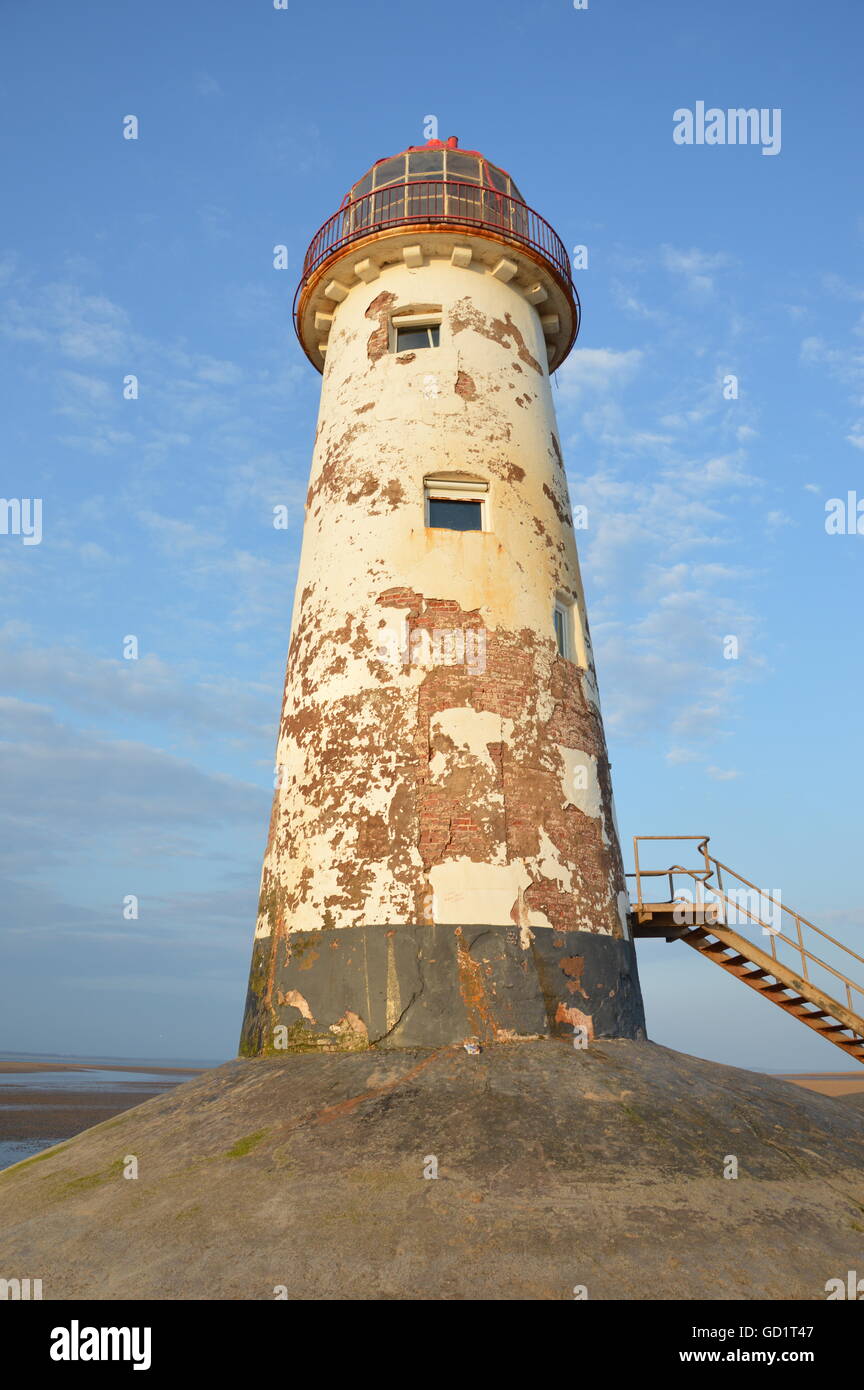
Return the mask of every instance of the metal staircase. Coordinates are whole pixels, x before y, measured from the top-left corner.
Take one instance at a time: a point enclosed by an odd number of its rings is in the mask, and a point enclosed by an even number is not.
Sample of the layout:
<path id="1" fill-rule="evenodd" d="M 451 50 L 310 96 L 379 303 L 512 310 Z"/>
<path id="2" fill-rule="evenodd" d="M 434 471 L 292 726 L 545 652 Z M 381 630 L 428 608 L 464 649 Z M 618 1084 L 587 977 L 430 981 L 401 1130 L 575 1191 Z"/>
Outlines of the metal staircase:
<path id="1" fill-rule="evenodd" d="M 864 986 L 850 978 L 843 968 L 851 969 L 853 960 L 864 966 L 864 958 L 783 903 L 778 895 L 757 887 L 708 852 L 708 836 L 634 836 L 634 856 L 636 891 L 630 915 L 632 937 L 664 937 L 667 941 L 681 940 L 859 1061 L 864 1063 Z M 665 869 L 647 869 L 640 866 L 639 847 L 644 841 L 694 841 L 701 861 L 696 869 L 677 865 Z M 643 896 L 643 880 L 668 879 L 668 900 L 654 901 Z M 765 940 L 759 946 L 748 937 L 760 930 Z M 809 949 L 816 944 L 824 955 L 833 956 L 834 964 Z M 794 927 L 795 937 L 785 934 L 780 923 Z M 845 994 L 845 1004 L 834 995 Z"/>

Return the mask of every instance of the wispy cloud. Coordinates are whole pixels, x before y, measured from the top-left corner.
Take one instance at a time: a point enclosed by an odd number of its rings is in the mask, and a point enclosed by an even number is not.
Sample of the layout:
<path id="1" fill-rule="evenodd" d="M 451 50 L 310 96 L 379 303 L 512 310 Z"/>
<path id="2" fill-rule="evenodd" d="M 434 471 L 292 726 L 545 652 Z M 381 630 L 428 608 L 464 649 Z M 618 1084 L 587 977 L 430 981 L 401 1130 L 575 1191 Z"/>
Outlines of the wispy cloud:
<path id="1" fill-rule="evenodd" d="M 590 395 L 605 394 L 626 384 L 637 372 L 644 356 L 639 349 L 618 350 L 607 348 L 580 348 L 573 351 L 557 373 L 557 380 L 564 399 L 577 400 Z"/>
<path id="2" fill-rule="evenodd" d="M 40 711 L 32 717 L 43 725 L 42 701 L 95 719 L 108 713 L 113 717 L 168 724 L 178 722 L 195 736 L 214 729 L 229 733 L 235 738 L 245 733 L 257 742 L 272 736 L 273 709 L 272 690 L 220 675 L 200 677 L 194 671 L 181 671 L 152 652 L 143 651 L 137 659 L 109 658 L 72 646 L 29 646 L 24 631 L 0 629 L 0 655 L 6 692 L 39 703 Z M 30 707 L 7 706 L 5 714 L 24 720 Z"/>
<path id="3" fill-rule="evenodd" d="M 715 286 L 715 272 L 730 265 L 730 258 L 724 253 L 710 253 L 694 248 L 683 250 L 667 245 L 662 248 L 663 264 L 667 271 L 680 277 L 687 291 L 694 297 L 704 298 L 714 293 Z"/>

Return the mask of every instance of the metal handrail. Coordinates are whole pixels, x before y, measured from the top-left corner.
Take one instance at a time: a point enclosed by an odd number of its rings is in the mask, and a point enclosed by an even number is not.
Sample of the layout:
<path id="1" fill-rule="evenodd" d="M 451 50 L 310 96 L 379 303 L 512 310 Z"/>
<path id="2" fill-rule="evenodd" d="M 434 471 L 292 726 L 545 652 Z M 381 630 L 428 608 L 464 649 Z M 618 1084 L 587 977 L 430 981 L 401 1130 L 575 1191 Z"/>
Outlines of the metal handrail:
<path id="1" fill-rule="evenodd" d="M 321 226 L 309 246 L 304 261 L 300 288 L 323 262 L 352 242 L 382 229 L 423 222 L 450 222 L 470 227 L 494 230 L 500 235 L 529 247 L 550 262 L 570 292 L 574 294 L 570 262 L 565 247 L 555 231 L 541 216 L 520 200 L 481 185 L 438 180 L 405 180 L 346 203 Z"/>
<path id="2" fill-rule="evenodd" d="M 673 874 L 679 873 L 691 878 L 699 885 L 700 894 L 707 885 L 711 894 L 758 924 L 770 935 L 772 957 L 777 960 L 776 938 L 780 939 L 799 953 L 804 980 L 809 980 L 808 962 L 823 968 L 845 985 L 848 1008 L 853 1009 L 852 990 L 860 994 L 864 1006 L 864 986 L 823 960 L 805 945 L 802 927 L 808 928 L 839 949 L 864 965 L 864 957 L 843 942 L 839 941 L 765 890 L 759 887 L 708 852 L 709 836 L 634 836 L 635 873 L 626 875 L 637 879 L 637 912 L 643 905 L 641 878 L 669 877 L 670 902 L 674 900 Z M 698 841 L 697 850 L 704 858 L 705 868 L 692 869 L 677 865 L 661 870 L 649 870 L 640 867 L 638 844 L 644 840 L 677 840 Z M 794 919 L 796 926 L 796 941 L 765 921 L 745 905 L 730 898 L 722 884 L 722 871 L 760 895 L 760 899 L 770 902 Z M 708 883 L 716 871 L 717 885 Z"/>

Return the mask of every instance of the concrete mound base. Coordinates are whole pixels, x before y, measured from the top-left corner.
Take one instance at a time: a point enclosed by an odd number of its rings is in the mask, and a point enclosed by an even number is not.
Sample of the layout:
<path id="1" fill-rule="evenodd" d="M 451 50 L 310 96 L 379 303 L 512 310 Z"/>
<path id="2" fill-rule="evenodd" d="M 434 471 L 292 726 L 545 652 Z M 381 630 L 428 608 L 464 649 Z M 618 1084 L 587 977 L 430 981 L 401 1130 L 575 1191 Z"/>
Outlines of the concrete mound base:
<path id="1" fill-rule="evenodd" d="M 288 1299 L 571 1300 L 580 1285 L 591 1299 L 825 1299 L 825 1283 L 862 1267 L 864 1247 L 864 1114 L 782 1081 L 688 1057 L 647 1042 L 608 1039 L 581 1051 L 560 1040 L 494 1046 L 473 1057 L 461 1049 L 296 1055 L 229 1063 L 0 1175 L 0 1277 L 42 1278 L 44 1299 L 272 1299 L 285 1289 Z M 738 1161 L 738 1179 L 723 1179 L 733 1157 Z M 135 1157 L 138 1179 L 123 1177 Z"/>

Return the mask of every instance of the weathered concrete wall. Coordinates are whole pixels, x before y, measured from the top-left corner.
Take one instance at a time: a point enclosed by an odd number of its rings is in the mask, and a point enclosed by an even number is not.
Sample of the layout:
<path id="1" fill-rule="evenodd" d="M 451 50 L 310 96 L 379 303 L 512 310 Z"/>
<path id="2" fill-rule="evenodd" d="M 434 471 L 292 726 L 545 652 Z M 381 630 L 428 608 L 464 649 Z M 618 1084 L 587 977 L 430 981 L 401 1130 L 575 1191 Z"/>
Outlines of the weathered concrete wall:
<path id="1" fill-rule="evenodd" d="M 433 1047 L 476 1038 L 481 1044 L 555 1036 L 571 1037 L 581 1029 L 583 1042 L 605 1037 L 644 1037 L 644 1019 L 633 943 L 592 933 L 537 930 L 525 950 L 517 927 L 424 924 L 400 926 L 368 926 L 291 934 L 290 949 L 277 953 L 271 995 L 283 1032 L 275 1035 L 269 1016 L 261 1012 L 257 995 L 250 990 L 244 1034 L 249 1052 L 309 1051 L 379 1047 Z M 256 942 L 262 973 L 266 971 L 270 941 Z"/>
<path id="2" fill-rule="evenodd" d="M 388 265 L 371 285 L 356 281 L 336 311 L 329 337 L 295 605 L 277 760 L 280 769 L 265 859 L 244 1048 L 259 1051 L 275 1023 L 304 1023 L 292 962 L 302 934 L 328 930 L 329 951 L 339 945 L 329 930 L 444 925 L 507 929 L 528 963 L 539 937 L 580 933 L 618 943 L 627 939 L 626 895 L 581 582 L 539 314 L 516 286 L 501 282 L 483 266 L 459 268 L 443 256 L 416 267 Z M 488 530 L 475 533 L 426 528 L 423 477 L 458 472 L 487 481 Z M 441 307 L 440 347 L 397 354 L 390 350 L 390 316 Z M 574 604 L 573 648 L 582 666 L 558 656 L 552 617 L 556 596 Z M 641 1007 L 617 1027 L 634 1037 L 642 1027 Z M 612 989 L 623 958 L 614 948 L 607 953 Z M 528 1010 L 516 1034 L 547 1031 L 529 1024 Z M 373 1025 L 360 1009 L 361 1037 Z"/>

